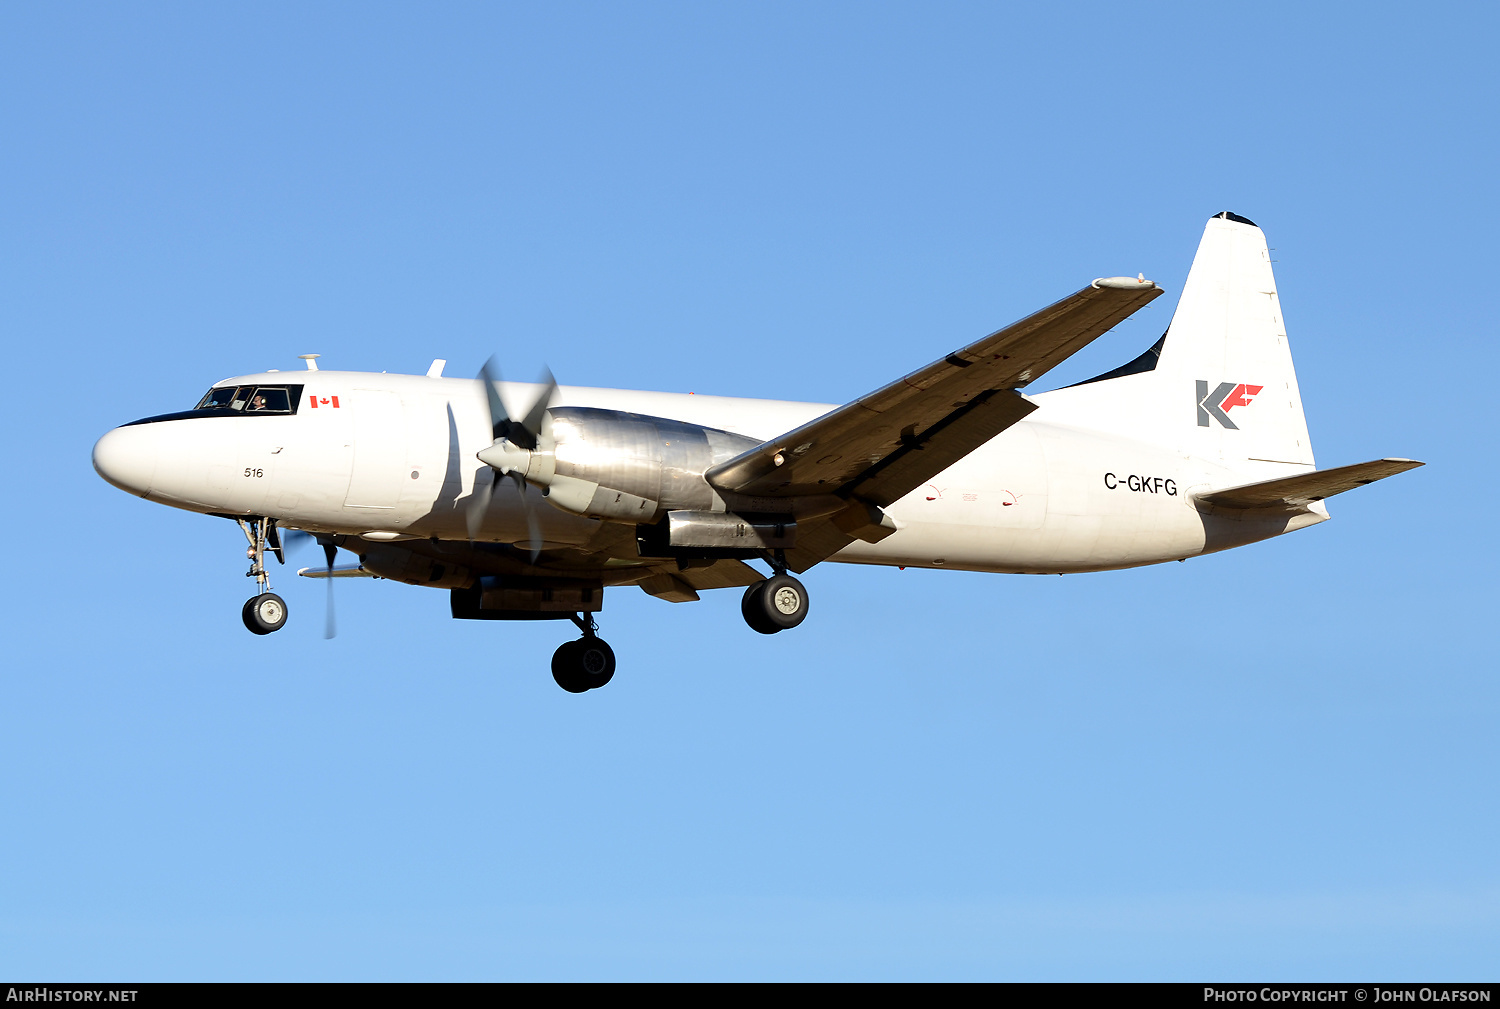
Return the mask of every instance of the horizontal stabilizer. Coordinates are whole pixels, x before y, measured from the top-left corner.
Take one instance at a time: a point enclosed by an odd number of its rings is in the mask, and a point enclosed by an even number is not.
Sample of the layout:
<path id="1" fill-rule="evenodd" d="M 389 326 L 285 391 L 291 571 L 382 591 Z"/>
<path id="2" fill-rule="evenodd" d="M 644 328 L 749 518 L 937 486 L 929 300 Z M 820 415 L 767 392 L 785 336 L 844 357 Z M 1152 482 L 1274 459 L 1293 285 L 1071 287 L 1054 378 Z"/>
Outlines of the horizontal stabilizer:
<path id="1" fill-rule="evenodd" d="M 1387 458 L 1358 464 L 1300 474 L 1196 495 L 1196 500 L 1202 504 L 1217 507 L 1240 509 L 1264 509 L 1288 511 L 1304 511 L 1311 503 L 1423 465 L 1420 461 L 1397 458 Z"/>
<path id="2" fill-rule="evenodd" d="M 317 579 L 336 578 L 371 578 L 380 577 L 361 567 L 327 569 L 318 567 L 305 567 L 298 570 L 299 576 Z"/>

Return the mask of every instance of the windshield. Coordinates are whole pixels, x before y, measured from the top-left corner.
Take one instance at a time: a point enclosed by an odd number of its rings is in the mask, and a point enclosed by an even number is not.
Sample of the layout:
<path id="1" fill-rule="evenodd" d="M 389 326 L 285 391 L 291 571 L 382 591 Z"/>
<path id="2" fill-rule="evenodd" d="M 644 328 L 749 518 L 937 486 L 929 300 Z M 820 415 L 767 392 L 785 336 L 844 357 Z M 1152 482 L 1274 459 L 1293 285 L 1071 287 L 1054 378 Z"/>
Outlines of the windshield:
<path id="1" fill-rule="evenodd" d="M 234 411 L 247 413 L 280 414 L 295 413 L 302 387 L 296 386 L 228 386 L 211 388 L 198 403 L 194 410 Z"/>
<path id="2" fill-rule="evenodd" d="M 234 397 L 236 387 L 224 387 L 222 388 L 212 388 L 200 401 L 194 409 L 227 408 Z"/>
<path id="3" fill-rule="evenodd" d="M 248 399 L 245 407 L 247 411 L 255 412 L 264 411 L 284 413 L 290 412 L 287 390 L 283 388 L 259 387 Z"/>

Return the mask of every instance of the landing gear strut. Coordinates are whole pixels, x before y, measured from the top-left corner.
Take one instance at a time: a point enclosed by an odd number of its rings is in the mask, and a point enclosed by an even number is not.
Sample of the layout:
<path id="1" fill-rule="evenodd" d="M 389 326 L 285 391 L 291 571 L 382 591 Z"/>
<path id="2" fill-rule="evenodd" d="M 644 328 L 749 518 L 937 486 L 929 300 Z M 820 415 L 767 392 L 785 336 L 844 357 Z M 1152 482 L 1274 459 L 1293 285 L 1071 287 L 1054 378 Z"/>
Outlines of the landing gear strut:
<path id="1" fill-rule="evenodd" d="M 607 643 L 596 635 L 597 625 L 590 614 L 584 613 L 570 617 L 583 632 L 583 638 L 565 643 L 555 651 L 551 665 L 554 680 L 565 690 L 571 693 L 580 693 L 603 686 L 609 682 L 615 672 L 616 662 L 614 652 Z"/>
<path id="2" fill-rule="evenodd" d="M 252 561 L 247 576 L 256 578 L 259 593 L 247 601 L 242 609 L 242 618 L 245 625 L 253 634 L 264 635 L 279 630 L 286 622 L 288 611 L 284 600 L 270 590 L 269 575 L 264 562 L 267 548 L 279 559 L 283 559 L 282 546 L 272 518 L 255 517 L 250 519 L 236 518 L 249 543 L 246 556 Z"/>
<path id="3" fill-rule="evenodd" d="M 795 627 L 805 619 L 808 611 L 808 595 L 805 586 L 798 580 L 787 573 L 784 551 L 778 550 L 767 558 L 773 569 L 773 577 L 748 586 L 742 600 L 742 615 L 751 628 L 762 634 L 772 634 Z"/>

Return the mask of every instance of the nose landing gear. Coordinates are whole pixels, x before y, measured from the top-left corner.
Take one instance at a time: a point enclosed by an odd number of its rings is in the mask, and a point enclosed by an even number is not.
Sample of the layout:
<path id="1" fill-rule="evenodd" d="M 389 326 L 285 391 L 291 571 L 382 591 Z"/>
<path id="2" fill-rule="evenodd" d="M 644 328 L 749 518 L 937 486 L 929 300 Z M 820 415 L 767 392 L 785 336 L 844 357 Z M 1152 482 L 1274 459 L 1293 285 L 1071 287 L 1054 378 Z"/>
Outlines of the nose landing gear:
<path id="1" fill-rule="evenodd" d="M 596 635 L 597 625 L 590 614 L 584 613 L 570 617 L 583 632 L 583 638 L 562 644 L 555 652 L 551 664 L 553 677 L 559 686 L 571 693 L 580 693 L 603 686 L 609 682 L 615 672 L 616 662 L 613 650 L 605 641 Z"/>
<path id="2" fill-rule="evenodd" d="M 236 518 L 248 541 L 247 557 L 252 561 L 247 576 L 256 578 L 259 594 L 246 601 L 242 609 L 242 619 L 247 629 L 258 635 L 270 634 L 284 626 L 289 613 L 285 601 L 270 590 L 269 574 L 265 566 L 265 554 L 268 549 L 281 561 L 285 562 L 281 542 L 276 530 L 274 518 L 255 517 L 250 519 Z"/>

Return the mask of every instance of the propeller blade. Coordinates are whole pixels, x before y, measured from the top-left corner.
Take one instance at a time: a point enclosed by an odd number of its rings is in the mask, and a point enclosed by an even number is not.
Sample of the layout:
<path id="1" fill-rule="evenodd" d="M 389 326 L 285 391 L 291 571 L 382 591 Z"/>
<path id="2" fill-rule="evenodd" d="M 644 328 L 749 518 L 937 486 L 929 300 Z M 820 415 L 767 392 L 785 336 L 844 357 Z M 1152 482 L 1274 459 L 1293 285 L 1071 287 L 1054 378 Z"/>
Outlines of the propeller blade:
<path id="1" fill-rule="evenodd" d="M 325 639 L 335 638 L 336 632 L 333 590 L 333 579 L 332 574 L 338 547 L 331 543 L 324 543 L 323 547 L 329 576 L 326 580 L 328 584 L 326 606 Z"/>
<path id="2" fill-rule="evenodd" d="M 285 551 L 297 552 L 317 538 L 312 534 L 299 529 L 288 529 L 281 533 L 282 544 Z"/>
<path id="3" fill-rule="evenodd" d="M 491 501 L 495 479 L 495 471 L 487 468 L 476 473 L 476 483 L 466 513 L 466 525 L 469 539 L 472 543 L 478 536 Z M 478 482 L 482 474 L 489 474 L 486 482 L 481 486 Z"/>
<path id="4" fill-rule="evenodd" d="M 521 501 L 522 509 L 526 519 L 531 562 L 535 563 L 539 556 L 543 545 L 542 531 L 539 518 L 536 514 L 531 501 L 527 493 L 527 483 L 523 475 L 511 470 L 510 476 L 514 478 Z"/>
<path id="5" fill-rule="evenodd" d="M 550 369 L 544 368 L 542 376 L 544 387 L 525 418 L 521 423 L 527 433 L 531 436 L 532 444 L 524 447 L 535 448 L 540 434 L 544 415 L 558 388 Z"/>
<path id="6" fill-rule="evenodd" d="M 515 420 L 500 394 L 498 384 L 502 379 L 493 355 L 480 368 L 480 376 L 485 387 L 493 439 L 505 438 L 522 448 L 530 450 L 537 447 L 544 415 L 556 393 L 557 384 L 550 370 L 544 368 L 541 378 L 542 390 L 522 420 Z"/>
<path id="7" fill-rule="evenodd" d="M 492 438 L 503 437 L 512 424 L 503 401 L 500 397 L 497 384 L 501 380 L 493 354 L 481 367 L 480 373 L 487 395 L 487 401 L 491 420 Z"/>
<path id="8" fill-rule="evenodd" d="M 516 449 L 532 451 L 537 449 L 546 412 L 555 397 L 558 387 L 550 369 L 543 368 L 540 392 L 522 420 L 514 420 L 499 391 L 500 373 L 493 355 L 481 367 L 480 376 L 485 387 L 493 437 L 498 445 L 502 438 Z M 541 523 L 527 494 L 527 483 L 523 473 L 509 467 L 507 453 L 526 459 L 506 446 L 500 446 L 506 450 L 490 457 L 490 480 L 481 488 L 477 482 L 466 512 L 466 523 L 470 541 L 474 541 L 478 535 L 490 504 L 500 468 L 505 470 L 504 475 L 514 478 L 526 519 L 531 557 L 534 564 L 540 553 L 543 543 Z"/>

